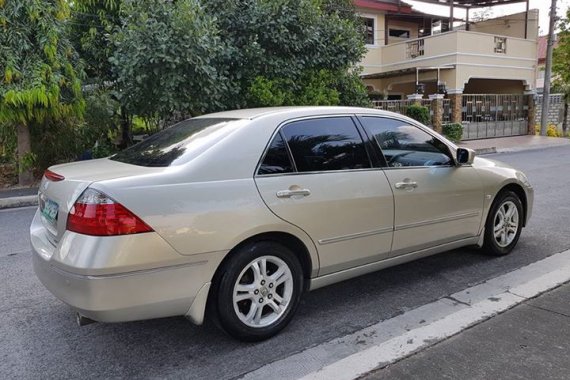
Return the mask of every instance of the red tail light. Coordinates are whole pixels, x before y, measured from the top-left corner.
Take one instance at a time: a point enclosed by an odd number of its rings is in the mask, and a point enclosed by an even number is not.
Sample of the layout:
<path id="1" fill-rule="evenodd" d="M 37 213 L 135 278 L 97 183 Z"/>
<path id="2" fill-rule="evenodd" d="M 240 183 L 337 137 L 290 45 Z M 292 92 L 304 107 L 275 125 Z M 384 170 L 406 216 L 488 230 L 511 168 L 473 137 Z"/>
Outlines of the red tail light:
<path id="1" fill-rule="evenodd" d="M 67 222 L 67 230 L 83 234 L 97 236 L 111 236 L 152 232 L 152 228 L 150 227 L 130 211 L 103 193 L 89 188 L 83 192 L 70 211 Z"/>
<path id="2" fill-rule="evenodd" d="M 65 177 L 52 171 L 48 169 L 44 173 L 44 177 L 49 180 L 55 182 L 61 181 L 65 179 Z"/>

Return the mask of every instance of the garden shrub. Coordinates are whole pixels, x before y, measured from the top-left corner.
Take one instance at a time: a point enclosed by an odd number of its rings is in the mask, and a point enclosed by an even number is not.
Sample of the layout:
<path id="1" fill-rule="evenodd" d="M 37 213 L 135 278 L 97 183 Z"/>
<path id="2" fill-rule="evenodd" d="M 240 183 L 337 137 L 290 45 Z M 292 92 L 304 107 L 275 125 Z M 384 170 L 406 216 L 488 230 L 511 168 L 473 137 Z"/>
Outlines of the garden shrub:
<path id="1" fill-rule="evenodd" d="M 454 142 L 458 142 L 461 140 L 463 132 L 463 127 L 461 124 L 457 123 L 453 123 L 451 124 L 447 124 L 442 126 L 442 131 L 444 136 L 445 136 L 449 139 Z"/>
<path id="2" fill-rule="evenodd" d="M 409 106 L 406 111 L 406 116 L 407 116 L 425 125 L 429 125 L 430 123 L 430 113 L 428 107 L 422 106 L 418 104 L 414 104 L 410 106 Z"/>

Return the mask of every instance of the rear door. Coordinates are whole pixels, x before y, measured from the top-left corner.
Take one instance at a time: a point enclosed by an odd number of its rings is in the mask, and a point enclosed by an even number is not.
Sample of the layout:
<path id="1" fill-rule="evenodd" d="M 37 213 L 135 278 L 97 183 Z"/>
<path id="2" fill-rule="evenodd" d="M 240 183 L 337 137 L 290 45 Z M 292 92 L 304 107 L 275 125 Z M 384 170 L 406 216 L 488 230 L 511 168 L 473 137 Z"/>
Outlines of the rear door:
<path id="1" fill-rule="evenodd" d="M 363 139 L 351 116 L 335 116 L 304 119 L 287 123 L 275 134 L 256 174 L 256 183 L 264 201 L 277 216 L 301 228 L 313 239 L 319 252 L 320 268 L 319 276 L 379 260 L 389 256 L 392 240 L 394 211 L 392 189 L 383 171 L 372 167 Z"/>
<path id="2" fill-rule="evenodd" d="M 448 147 L 435 136 L 403 120 L 370 116 L 363 116 L 359 118 L 369 136 L 371 136 L 385 158 L 386 164 L 385 172 L 394 192 L 395 212 L 393 250 L 393 255 L 398 255 L 468 238 L 475 237 L 479 232 L 482 215 L 484 193 L 480 179 L 475 169 L 470 166 L 457 166 Z"/>

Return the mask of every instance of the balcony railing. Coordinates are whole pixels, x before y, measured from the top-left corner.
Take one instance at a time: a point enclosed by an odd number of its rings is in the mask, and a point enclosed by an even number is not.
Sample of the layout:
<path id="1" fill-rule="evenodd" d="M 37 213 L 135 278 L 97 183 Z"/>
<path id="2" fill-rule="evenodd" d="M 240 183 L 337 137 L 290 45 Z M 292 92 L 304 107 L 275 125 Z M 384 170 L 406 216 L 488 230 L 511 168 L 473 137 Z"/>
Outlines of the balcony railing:
<path id="1" fill-rule="evenodd" d="M 523 39 L 514 37 L 498 36 L 490 34 L 459 30 L 426 37 L 387 45 L 373 49 L 370 49 L 363 62 L 366 73 L 372 73 L 387 72 L 414 68 L 419 66 L 430 67 L 459 64 L 468 64 L 473 67 L 489 65 L 522 68 L 527 71 L 532 69 L 536 59 L 536 41 Z"/>
<path id="2" fill-rule="evenodd" d="M 406 43 L 406 55 L 407 59 L 414 59 L 421 56 L 424 56 L 424 39 L 420 39 L 409 42 Z"/>

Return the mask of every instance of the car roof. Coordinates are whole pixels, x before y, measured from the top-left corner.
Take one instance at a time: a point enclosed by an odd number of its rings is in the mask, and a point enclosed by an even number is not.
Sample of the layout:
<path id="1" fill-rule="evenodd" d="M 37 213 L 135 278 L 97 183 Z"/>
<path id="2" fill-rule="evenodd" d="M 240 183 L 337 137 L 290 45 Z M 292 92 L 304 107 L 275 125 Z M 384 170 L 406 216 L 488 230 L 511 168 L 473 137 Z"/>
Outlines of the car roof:
<path id="1" fill-rule="evenodd" d="M 299 113 L 303 113 L 307 115 L 317 115 L 334 113 L 351 114 L 372 113 L 385 116 L 394 115 L 394 113 L 371 108 L 353 107 L 329 106 L 295 106 L 291 107 L 278 107 L 256 108 L 226 111 L 199 116 L 199 118 L 224 118 L 247 119 L 252 120 L 264 116 L 274 115 L 282 113 L 294 112 Z"/>

